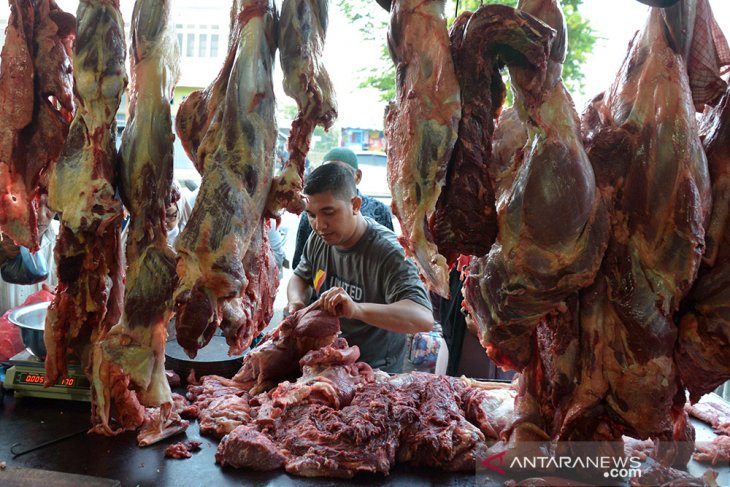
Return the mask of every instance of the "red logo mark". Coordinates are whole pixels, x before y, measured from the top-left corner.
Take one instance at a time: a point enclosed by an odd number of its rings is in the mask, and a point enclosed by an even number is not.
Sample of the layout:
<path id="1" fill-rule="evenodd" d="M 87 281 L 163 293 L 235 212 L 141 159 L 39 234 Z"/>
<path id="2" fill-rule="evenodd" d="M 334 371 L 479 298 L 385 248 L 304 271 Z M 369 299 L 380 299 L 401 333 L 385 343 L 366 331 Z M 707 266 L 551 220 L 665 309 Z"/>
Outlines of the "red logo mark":
<path id="1" fill-rule="evenodd" d="M 501 465 L 503 461 L 506 451 L 497 454 L 492 456 L 482 461 L 482 465 L 495 471 L 501 475 L 505 475 L 506 471 L 499 467 L 492 465 L 492 462 L 497 459 L 499 460 L 498 464 Z"/>

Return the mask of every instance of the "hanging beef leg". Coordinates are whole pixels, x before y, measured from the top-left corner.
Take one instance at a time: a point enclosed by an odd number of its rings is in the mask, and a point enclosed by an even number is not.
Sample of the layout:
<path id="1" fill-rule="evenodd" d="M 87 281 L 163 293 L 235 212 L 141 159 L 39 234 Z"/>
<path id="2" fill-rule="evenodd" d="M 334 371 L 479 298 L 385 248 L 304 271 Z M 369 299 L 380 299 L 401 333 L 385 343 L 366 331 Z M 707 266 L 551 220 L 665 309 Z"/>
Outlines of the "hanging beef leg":
<path id="1" fill-rule="evenodd" d="M 544 38 L 548 30 L 535 20 L 512 9 L 500 6 L 481 9 L 475 14 L 465 13 L 454 23 L 450 34 L 452 55 L 461 90 L 462 106 L 462 117 L 459 124 L 459 135 L 447 169 L 446 182 L 429 223 L 440 253 L 452 264 L 460 253 L 480 257 L 488 253 L 497 235 L 497 224 L 492 163 L 492 137 L 506 94 L 500 71 L 503 64 L 534 66 L 535 77 L 545 79 L 547 53 Z"/>
<path id="2" fill-rule="evenodd" d="M 388 183 L 393 196 L 392 207 L 400 222 L 402 235 L 399 239 L 408 256 L 413 256 L 429 289 L 445 297 L 449 295 L 448 271 L 445 257 L 439 253 L 428 225 L 428 220 L 434 211 L 446 177 L 447 166 L 457 139 L 457 131 L 461 113 L 460 89 L 452 61 L 445 21 L 443 0 L 416 1 L 412 0 L 399 0 L 393 3 L 388 40 L 389 49 L 396 68 L 396 104 L 389 108 L 385 123 L 386 136 L 388 140 Z"/>
<path id="3" fill-rule="evenodd" d="M 250 0 L 240 3 L 234 2 L 234 23 L 225 64 L 212 86 L 200 95 L 193 96 L 181 108 L 185 120 L 177 123 L 180 137 L 194 136 L 184 144 L 192 148 L 197 147 L 198 168 L 203 170 L 203 179 L 192 215 L 176 243 L 178 254 L 177 271 L 180 281 L 175 292 L 177 340 L 192 358 L 210 339 L 222 320 L 222 309 L 227 301 L 239 299 L 249 284 L 243 261 L 256 231 L 260 229 L 263 210 L 271 186 L 276 136 L 272 68 L 276 38 L 276 13 L 272 3 L 262 0 Z"/>
<path id="4" fill-rule="evenodd" d="M 61 155 L 50 177 L 49 190 L 49 206 L 61 213 L 61 231 L 55 250 L 59 281 L 56 297 L 49 308 L 44 338 L 48 354 L 46 360 L 46 386 L 53 385 L 59 376 L 66 374 L 66 357 L 69 349 L 82 357 L 92 384 L 92 420 L 95 430 L 100 426 L 98 413 L 110 405 L 104 392 L 120 383 L 110 384 L 113 374 L 107 374 L 98 367 L 101 357 L 99 344 L 111 326 L 117 323 L 121 315 L 124 273 L 121 264 L 120 232 L 122 215 L 121 204 L 115 194 L 116 160 L 114 117 L 127 82 L 124 64 L 125 57 L 123 24 L 118 2 L 106 0 L 80 2 L 78 13 L 78 35 L 74 48 L 77 111 Z M 135 427 L 142 423 L 142 409 L 136 401 L 127 397 L 122 383 L 118 395 L 113 396 L 126 427 Z"/>
<path id="5" fill-rule="evenodd" d="M 337 116 L 337 110 L 333 86 L 322 61 L 322 57 L 328 21 L 328 7 L 327 0 L 283 0 L 279 22 L 279 32 L 278 47 L 284 79 L 284 92 L 295 100 L 299 111 L 292 124 L 288 142 L 289 159 L 282 171 L 274 180 L 268 199 L 266 210 L 266 216 L 278 217 L 283 209 L 298 214 L 305 209 L 301 194 L 306 159 L 312 135 L 317 125 L 322 126 L 326 130 L 330 128 Z"/>
<path id="6" fill-rule="evenodd" d="M 174 251 L 168 245 L 164 210 L 172 203 L 173 139 L 170 103 L 179 72 L 179 52 L 170 21 L 171 2 L 166 0 L 137 0 L 133 11 L 130 59 L 132 77 L 129 115 L 120 150 L 120 190 L 125 206 L 131 213 L 126 243 L 127 268 L 123 315 L 120 322 L 111 328 L 101 344 L 102 354 L 97 367 L 107 367 L 116 380 L 129 383 L 141 404 L 148 407 L 146 423 L 150 423 L 140 434 L 138 441 L 143 446 L 163 437 L 186 430 L 187 422 L 171 411 L 172 398 L 164 367 L 167 325 L 172 313 L 172 296 L 177 280 Z M 109 410 L 99 410 L 100 428 L 105 432 L 111 432 Z M 105 394 L 112 396 L 116 392 L 111 382 Z"/>

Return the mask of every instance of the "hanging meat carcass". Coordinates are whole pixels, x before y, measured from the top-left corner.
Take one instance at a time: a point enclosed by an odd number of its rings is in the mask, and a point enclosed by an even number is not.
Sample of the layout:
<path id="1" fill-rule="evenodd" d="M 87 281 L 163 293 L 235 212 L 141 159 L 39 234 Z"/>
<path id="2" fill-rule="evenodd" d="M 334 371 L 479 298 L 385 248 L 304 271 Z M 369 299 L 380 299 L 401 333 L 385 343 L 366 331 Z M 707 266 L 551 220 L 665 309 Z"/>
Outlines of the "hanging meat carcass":
<path id="1" fill-rule="evenodd" d="M 545 30 L 543 26 L 513 9 L 497 6 L 484 9 L 477 16 L 467 12 L 456 20 L 450 33 L 452 56 L 461 88 L 462 116 L 459 126 L 459 136 L 447 171 L 446 184 L 440 196 L 430 223 L 439 252 L 452 264 L 459 254 L 481 257 L 489 252 L 498 232 L 494 188 L 497 184 L 492 159 L 492 137 L 495 130 L 495 120 L 499 115 L 507 93 L 500 72 L 501 65 L 523 66 L 534 70 L 536 80 L 544 80 L 547 65 L 546 58 Z"/>
<path id="2" fill-rule="evenodd" d="M 142 405 L 160 410 L 147 412 L 149 425 L 142 430 L 138 438 L 141 447 L 186 429 L 188 424 L 171 411 L 173 402 L 164 367 L 167 325 L 172 315 L 172 294 L 176 286 L 175 253 L 168 244 L 164 210 L 172 203 L 173 153 L 173 139 L 170 103 L 179 74 L 179 51 L 170 20 L 171 1 L 165 0 L 137 0 L 134 7 L 131 30 L 130 65 L 132 77 L 128 120 L 123 134 L 120 150 L 120 191 L 125 207 L 131 212 L 126 242 L 126 259 L 127 267 L 123 314 L 120 322 L 111 328 L 95 353 L 101 373 L 113 381 L 129 381 Z M 96 389 L 98 407 L 99 429 L 108 434 L 117 433 L 110 425 L 110 408 L 116 388 L 113 383 L 102 382 L 103 390 Z M 119 432 L 128 426 L 121 423 Z"/>
<path id="3" fill-rule="evenodd" d="M 582 117 L 585 142 L 601 190 L 612 196 L 611 237 L 596 283 L 581 294 L 581 349 L 578 386 L 566 409 L 560 435 L 566 438 L 588 438 L 611 423 L 636 438 L 660 437 L 672 449 L 672 440 L 691 441 L 695 435 L 683 410 L 685 396 L 674 355 L 677 333 L 674 315 L 696 277 L 705 245 L 705 229 L 710 211 L 710 184 L 707 162 L 698 134 L 692 90 L 682 47 L 694 42 L 711 42 L 712 38 L 690 37 L 692 29 L 683 31 L 686 36 L 671 37 L 671 25 L 681 25 L 698 14 L 697 22 L 710 26 L 714 24 L 706 0 L 684 3 L 669 10 L 652 9 L 645 27 L 635 38 L 611 89 L 593 100 Z M 685 464 L 691 452 L 667 452 L 664 461 Z M 666 19 L 685 16 L 668 23 Z M 709 76 L 708 85 L 716 81 Z"/>
<path id="4" fill-rule="evenodd" d="M 424 2 L 411 0 L 398 0 L 392 4 L 388 44 L 395 67 L 397 96 L 395 104 L 389 107 L 385 122 L 385 130 L 388 141 L 388 183 L 393 197 L 392 208 L 400 223 L 403 234 L 399 238 L 408 256 L 413 256 L 429 289 L 445 297 L 449 296 L 449 282 L 446 261 L 434 242 L 428 222 L 433 213 L 446 178 L 447 166 L 456 142 L 461 110 L 460 89 L 451 55 L 444 13 L 444 0 L 429 0 Z"/>
<path id="5" fill-rule="evenodd" d="M 730 308 L 730 226 L 728 222 L 730 206 L 730 87 L 717 106 L 705 115 L 705 123 L 709 128 L 704 143 L 710 171 L 712 190 L 712 209 L 707 230 L 704 263 L 689 295 L 683 303 L 685 310 L 681 318 L 675 356 L 682 381 L 689 391 L 691 400 L 695 402 L 703 395 L 711 391 L 730 378 L 730 323 L 728 319 Z"/>
<path id="6" fill-rule="evenodd" d="M 496 213 L 494 207 L 494 194 L 488 171 L 488 162 L 495 119 L 501 109 L 505 99 L 506 91 L 497 62 L 491 63 L 462 48 L 464 33 L 472 12 L 465 12 L 456 18 L 449 32 L 451 54 L 461 91 L 462 105 L 462 117 L 459 123 L 459 135 L 447 168 L 445 184 L 437 201 L 436 208 L 429 220 L 429 226 L 439 253 L 445 257 L 448 265 L 453 265 L 459 254 L 470 255 L 485 255 L 496 236 Z"/>
<path id="7" fill-rule="evenodd" d="M 0 231 L 17 243 L 34 251 L 40 248 L 36 214 L 40 189 L 47 186 L 47 172 L 51 164 L 57 160 L 66 138 L 73 115 L 73 71 L 71 59 L 71 46 L 76 34 L 76 22 L 74 16 L 59 9 L 53 0 L 14 0 L 9 3 L 11 8 L 0 70 Z"/>
<path id="8" fill-rule="evenodd" d="M 306 159 L 312 135 L 318 124 L 326 130 L 330 128 L 337 116 L 337 109 L 335 96 L 331 81 L 322 61 L 322 57 L 328 21 L 328 0 L 283 0 L 279 25 L 278 47 L 284 79 L 284 92 L 295 99 L 299 111 L 292 124 L 288 142 L 289 159 L 282 171 L 275 179 L 268 200 L 266 211 L 268 216 L 278 217 L 282 209 L 298 214 L 305 209 L 301 194 Z"/>
<path id="9" fill-rule="evenodd" d="M 593 171 L 581 143 L 579 120 L 560 77 L 566 46 L 564 21 L 556 0 L 537 2 L 521 2 L 518 7 L 547 20 L 558 33 L 551 47 L 544 27 L 545 47 L 550 52 L 545 77 L 534 76 L 536 61 L 531 66 L 509 65 L 518 116 L 528 132 L 526 140 L 515 139 L 519 146 L 512 150 L 514 175 L 498 178 L 496 187 L 499 234 L 488 256 L 472 260 L 464 287 L 465 300 L 471 317 L 479 326 L 480 340 L 491 357 L 502 367 L 523 370 L 534 357 L 534 331 L 547 315 L 567 312 L 569 299 L 577 291 L 591 283 L 599 266 L 608 235 L 607 207 L 596 187 Z M 471 35 L 468 25 L 465 40 Z"/>
<path id="10" fill-rule="evenodd" d="M 100 0 L 84 0 L 79 5 L 76 43 L 74 47 L 75 87 L 77 110 L 61 155 L 50 177 L 49 192 L 49 206 L 61 214 L 61 231 L 55 249 L 59 283 L 56 296 L 48 311 L 44 339 L 48 353 L 46 359 L 46 385 L 55 384 L 57 378 L 67 373 L 67 351 L 72 350 L 85 361 L 87 375 L 92 376 L 92 394 L 97 395 L 111 385 L 118 371 L 109 371 L 111 377 L 101 377 L 97 366 L 101 358 L 97 345 L 111 326 L 117 323 L 121 315 L 123 288 L 120 237 L 122 210 L 114 185 L 116 175 L 115 116 L 126 85 L 124 29 L 118 1 Z M 136 401 L 126 401 L 127 384 L 123 380 L 114 384 L 119 414 L 124 424 L 138 426 L 142 421 L 142 409 Z M 91 420 L 98 426 L 96 414 L 108 405 L 95 400 Z"/>
<path id="11" fill-rule="evenodd" d="M 204 176 L 192 215 L 176 243 L 178 254 L 177 270 L 180 281 L 175 293 L 177 311 L 176 328 L 178 341 L 190 356 L 195 356 L 198 349 L 206 345 L 226 314 L 233 321 L 236 310 L 226 311 L 226 302 L 243 298 L 252 280 L 244 263 L 256 232 L 262 231 L 262 215 L 272 182 L 276 133 L 272 71 L 276 40 L 276 12 L 273 4 L 264 0 L 249 0 L 241 2 L 234 1 L 232 9 L 232 28 L 228 54 L 223 69 L 210 87 L 189 97 L 181 106 L 177 117 L 176 128 L 186 150 Z M 261 258 L 265 259 L 261 274 L 266 275 L 274 263 L 265 239 L 261 239 Z M 245 334 L 231 326 L 226 326 L 228 339 L 238 348 L 245 348 L 246 344 L 240 344 L 237 337 Z M 268 297 L 269 301 L 253 304 L 269 311 L 273 305 L 273 293 L 260 291 L 257 296 Z M 245 310 L 253 316 L 270 316 L 267 312 L 259 313 Z M 250 326 L 250 320 L 237 320 L 239 324 Z"/>

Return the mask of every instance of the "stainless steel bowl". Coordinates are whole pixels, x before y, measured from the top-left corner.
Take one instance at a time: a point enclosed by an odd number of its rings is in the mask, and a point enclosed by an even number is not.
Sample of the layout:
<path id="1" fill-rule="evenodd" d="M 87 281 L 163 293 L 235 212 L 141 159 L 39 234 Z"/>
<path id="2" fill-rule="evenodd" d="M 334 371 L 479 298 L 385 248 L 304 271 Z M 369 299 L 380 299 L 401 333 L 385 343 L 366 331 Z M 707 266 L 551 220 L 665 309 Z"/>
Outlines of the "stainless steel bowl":
<path id="1" fill-rule="evenodd" d="M 30 352 L 41 359 L 45 359 L 46 353 L 46 349 L 43 338 L 46 315 L 50 302 L 43 302 L 26 306 L 16 309 L 9 314 L 9 321 L 21 329 L 21 336 L 24 344 Z"/>

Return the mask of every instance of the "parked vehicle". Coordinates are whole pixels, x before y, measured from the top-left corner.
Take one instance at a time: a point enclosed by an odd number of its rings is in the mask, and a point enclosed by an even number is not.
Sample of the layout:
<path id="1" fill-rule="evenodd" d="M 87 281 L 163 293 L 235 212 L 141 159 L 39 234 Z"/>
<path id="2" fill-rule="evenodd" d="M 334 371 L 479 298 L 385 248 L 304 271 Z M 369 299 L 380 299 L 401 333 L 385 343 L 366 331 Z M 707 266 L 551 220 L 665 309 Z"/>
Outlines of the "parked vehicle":
<path id="1" fill-rule="evenodd" d="M 384 198 L 388 198 L 388 204 L 391 197 L 390 191 L 387 182 L 387 157 L 385 153 L 381 152 L 356 152 L 358 159 L 358 166 L 362 173 L 362 179 L 359 185 L 360 192 L 365 195 L 375 197 L 379 199 Z"/>

